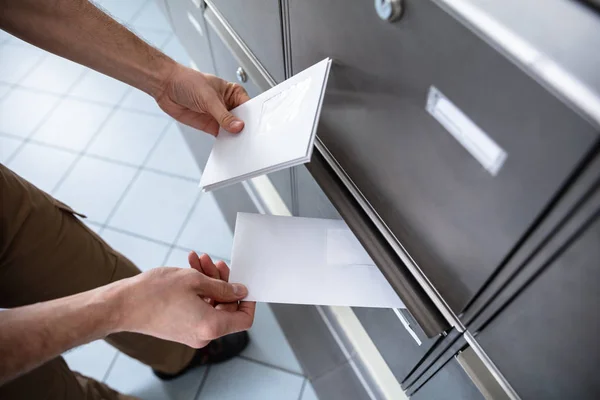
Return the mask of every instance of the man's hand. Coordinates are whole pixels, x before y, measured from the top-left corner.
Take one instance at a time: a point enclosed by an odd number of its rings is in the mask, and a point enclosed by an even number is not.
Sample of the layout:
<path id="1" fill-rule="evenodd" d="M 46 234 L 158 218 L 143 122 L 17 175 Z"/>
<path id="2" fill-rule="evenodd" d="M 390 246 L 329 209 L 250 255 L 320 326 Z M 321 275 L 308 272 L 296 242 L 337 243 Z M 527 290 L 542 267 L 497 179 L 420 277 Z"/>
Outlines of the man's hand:
<path id="1" fill-rule="evenodd" d="M 219 130 L 219 126 L 232 133 L 238 133 L 243 129 L 244 123 L 228 111 L 249 100 L 249 96 L 243 87 L 237 84 L 225 81 L 213 75 L 204 74 L 176 63 L 164 84 L 163 90 L 156 95 L 156 100 L 161 109 L 180 122 L 216 136 Z"/>
<path id="2" fill-rule="evenodd" d="M 169 340 L 183 343 L 196 348 L 204 347 L 211 340 L 232 333 L 249 329 L 254 319 L 255 303 L 247 302 L 237 302 L 247 296 L 247 289 L 241 284 L 230 284 L 222 280 L 212 278 L 192 268 L 179 268 L 164 267 L 151 270 L 129 279 L 119 288 L 121 303 L 120 321 L 116 329 L 141 333 Z M 204 299 L 209 297 L 221 306 L 215 307 Z"/>
<path id="3" fill-rule="evenodd" d="M 182 66 L 148 44 L 100 10 L 89 0 L 58 0 L 49 2 L 40 0 L 21 0 L 17 1 L 0 1 L 0 28 L 22 39 L 51 52 L 91 68 L 135 87 L 153 96 L 164 111 L 178 121 L 216 136 L 220 126 L 232 133 L 239 133 L 243 128 L 243 123 L 228 112 L 249 99 L 244 89 L 239 85 L 227 82 L 212 75 L 204 74 Z"/>
<path id="4" fill-rule="evenodd" d="M 227 283 L 228 269 L 224 263 L 213 264 L 208 256 L 199 257 L 194 253 L 196 259 L 193 264 L 200 269 L 161 267 L 85 292 L 58 299 L 2 311 L 0 323 L 0 385 L 76 346 L 103 338 L 110 334 L 123 331 L 136 332 L 186 344 L 198 348 L 205 346 L 210 340 L 230 333 L 250 329 L 254 318 L 255 303 L 239 301 L 247 295 L 247 289 L 241 285 Z M 220 269 L 218 280 L 210 277 L 200 271 L 206 271 L 215 276 L 212 267 Z M 207 298 L 219 305 L 214 306 L 205 300 Z"/>

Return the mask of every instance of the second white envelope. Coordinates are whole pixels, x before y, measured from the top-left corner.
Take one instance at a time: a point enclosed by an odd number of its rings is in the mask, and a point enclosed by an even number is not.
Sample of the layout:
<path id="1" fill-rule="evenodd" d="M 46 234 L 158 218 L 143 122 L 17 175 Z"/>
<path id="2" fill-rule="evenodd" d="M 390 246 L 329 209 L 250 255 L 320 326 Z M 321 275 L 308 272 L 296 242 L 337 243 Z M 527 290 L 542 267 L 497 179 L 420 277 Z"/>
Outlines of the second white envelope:
<path id="1" fill-rule="evenodd" d="M 230 282 L 244 283 L 250 291 L 247 300 L 260 302 L 369 307 L 404 308 L 403 303 L 346 225 L 342 220 L 274 216 L 257 214 L 238 213 L 232 253 Z"/>

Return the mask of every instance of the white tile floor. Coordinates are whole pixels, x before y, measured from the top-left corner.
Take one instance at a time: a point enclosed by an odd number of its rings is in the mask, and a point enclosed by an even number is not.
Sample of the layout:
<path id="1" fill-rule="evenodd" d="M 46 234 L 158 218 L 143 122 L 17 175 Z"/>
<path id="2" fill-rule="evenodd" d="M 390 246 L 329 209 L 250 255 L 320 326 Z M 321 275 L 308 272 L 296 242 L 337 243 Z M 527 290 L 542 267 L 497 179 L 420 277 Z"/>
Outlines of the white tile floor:
<path id="1" fill-rule="evenodd" d="M 35 184 L 88 216 L 86 223 L 109 243 L 130 258 L 143 270 L 162 265 L 187 267 L 187 254 L 190 249 L 208 253 L 218 259 L 229 259 L 232 235 L 211 195 L 201 194 L 197 187 L 200 173 L 174 122 L 164 114 L 148 96 L 119 82 L 33 47 L 0 30 L 0 161 Z M 146 399 L 270 399 L 315 400 L 314 393 L 268 306 L 259 304 L 249 348 L 239 357 L 225 364 L 196 370 L 177 380 L 166 383 L 155 378 L 148 367 L 122 354 L 104 342 L 94 342 L 68 352 L 65 357 L 71 368 L 105 382 L 116 389 Z M 188 63 L 185 51 L 173 34 L 169 25 L 152 0 L 102 0 L 103 7 L 126 23 L 146 40 L 180 62 Z"/>

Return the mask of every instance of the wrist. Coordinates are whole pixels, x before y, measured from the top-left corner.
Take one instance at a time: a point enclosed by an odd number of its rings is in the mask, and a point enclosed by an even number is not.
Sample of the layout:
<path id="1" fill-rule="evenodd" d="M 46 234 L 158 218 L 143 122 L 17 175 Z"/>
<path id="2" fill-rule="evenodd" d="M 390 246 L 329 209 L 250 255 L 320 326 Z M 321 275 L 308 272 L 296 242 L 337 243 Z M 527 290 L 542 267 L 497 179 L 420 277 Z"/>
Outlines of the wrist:
<path id="1" fill-rule="evenodd" d="M 167 89 L 173 75 L 178 68 L 179 64 L 170 58 L 162 54 L 159 55 L 156 63 L 156 67 L 151 69 L 149 77 L 147 81 L 147 88 L 142 89 L 152 96 L 157 101 Z"/>
<path id="2" fill-rule="evenodd" d="M 128 288 L 130 285 L 130 278 L 121 280 L 100 288 L 100 292 L 94 297 L 93 302 L 98 304 L 101 310 L 102 316 L 101 318 L 102 324 L 101 332 L 103 337 L 114 333 L 128 330 L 126 324 L 126 318 L 129 313 L 127 309 L 127 296 Z"/>

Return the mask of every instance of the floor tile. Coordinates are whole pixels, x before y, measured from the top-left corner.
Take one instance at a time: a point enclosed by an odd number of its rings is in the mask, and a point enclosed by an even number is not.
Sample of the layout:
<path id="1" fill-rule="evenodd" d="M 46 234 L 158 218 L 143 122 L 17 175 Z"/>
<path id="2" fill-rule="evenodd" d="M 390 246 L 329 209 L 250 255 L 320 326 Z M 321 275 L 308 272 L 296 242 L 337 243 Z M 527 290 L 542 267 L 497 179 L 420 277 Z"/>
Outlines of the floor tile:
<path id="1" fill-rule="evenodd" d="M 133 232 L 148 237 L 170 243 L 174 241 L 199 193 L 199 189 L 196 184 L 179 178 L 170 177 L 149 171 L 143 171 L 131 187 L 125 198 L 107 225 Z"/>
<path id="2" fill-rule="evenodd" d="M 133 89 L 129 91 L 120 104 L 120 107 L 131 109 L 154 114 L 161 116 L 166 117 L 167 114 L 159 107 L 155 100 L 151 96 L 144 92 L 135 88 L 131 88 Z"/>
<path id="3" fill-rule="evenodd" d="M 22 137 L 28 137 L 58 102 L 60 97 L 54 95 L 41 93 L 19 88 L 14 88 L 11 92 L 0 101 L 0 132 Z"/>
<path id="4" fill-rule="evenodd" d="M 240 399 L 249 400 L 298 400 L 304 378 L 238 358 L 236 358 L 228 362 L 211 367 L 205 384 L 198 397 L 199 400 L 236 400 Z"/>
<path id="5" fill-rule="evenodd" d="M 58 94 L 65 94 L 82 75 L 85 71 L 86 67 L 50 53 L 20 82 L 20 85 L 35 89 L 52 92 Z"/>
<path id="6" fill-rule="evenodd" d="M 190 150 L 176 124 L 173 122 L 169 128 L 160 140 L 159 144 L 153 151 L 148 161 L 145 166 L 151 168 L 177 175 L 187 177 L 199 181 L 201 172 L 194 159 Z"/>
<path id="7" fill-rule="evenodd" d="M 231 249 L 233 241 L 233 235 L 222 214 L 212 193 L 203 193 L 191 217 L 187 222 L 184 230 L 177 244 L 182 247 L 187 248 L 194 249 L 200 252 L 205 252 L 214 256 L 229 260 L 231 259 Z"/>
<path id="8" fill-rule="evenodd" d="M 163 245 L 113 230 L 106 228 L 101 235 L 103 239 L 115 249 L 127 257 L 142 271 L 146 271 L 155 267 L 163 266 L 166 256 L 169 250 L 168 246 Z"/>
<path id="9" fill-rule="evenodd" d="M 70 98 L 64 98 L 43 125 L 39 127 L 32 137 L 33 140 L 39 141 L 71 149 L 78 152 L 83 151 L 92 138 L 98 131 L 113 109 L 111 107 L 98 104 Z"/>
<path id="10" fill-rule="evenodd" d="M 68 204 L 76 210 L 88 216 L 89 220 L 103 224 L 106 220 L 137 172 L 135 168 L 119 165 L 109 162 L 88 157 L 82 157 L 54 194 L 58 198 Z"/>
<path id="11" fill-rule="evenodd" d="M 14 36 L 10 36 L 8 40 L 4 43 L 7 45 L 14 46 L 19 46 L 24 48 L 28 48 L 36 52 L 38 52 L 43 56 L 45 56 L 52 53 L 50 53 L 34 45 L 19 38 Z"/>
<path id="12" fill-rule="evenodd" d="M 13 87 L 9 84 L 0 83 L 0 101 L 12 88 Z"/>
<path id="13" fill-rule="evenodd" d="M 75 86 L 70 90 L 69 95 L 87 100 L 105 103 L 111 105 L 115 105 L 119 103 L 127 92 L 130 87 L 124 83 L 93 70 L 88 70 Z"/>
<path id="14" fill-rule="evenodd" d="M 319 400 L 319 399 L 311 384 L 308 381 L 305 386 L 304 391 L 300 400 Z"/>
<path id="15" fill-rule="evenodd" d="M 104 125 L 87 150 L 88 153 L 105 157 L 111 159 L 137 165 L 141 165 L 144 161 L 158 140 L 161 134 L 168 124 L 169 120 L 164 118 L 132 111 L 122 110 L 117 110 L 108 120 Z"/>
<path id="16" fill-rule="evenodd" d="M 139 28 L 150 28 L 158 30 L 162 30 L 167 32 L 171 32 L 171 26 L 167 19 L 163 13 L 158 7 L 154 1 L 148 1 L 145 5 L 141 12 L 131 21 L 133 26 Z"/>
<path id="17" fill-rule="evenodd" d="M 0 136 L 0 163 L 5 163 L 13 155 L 15 151 L 23 142 L 23 141 L 17 138 L 10 137 L 6 136 Z"/>
<path id="18" fill-rule="evenodd" d="M 7 166 L 21 176 L 39 188 L 49 193 L 51 193 L 61 179 L 65 175 L 77 156 L 72 153 L 45 146 L 32 143 L 27 143 L 12 159 Z"/>
<path id="19" fill-rule="evenodd" d="M 189 66 L 191 59 L 183 46 L 174 34 L 171 38 L 163 48 L 163 52 L 176 61 L 182 65 Z"/>
<path id="20" fill-rule="evenodd" d="M 102 226 L 98 224 L 91 221 L 90 221 L 86 218 L 87 219 L 82 219 L 82 222 L 87 226 L 94 232 L 99 234 L 102 229 Z"/>
<path id="21" fill-rule="evenodd" d="M 168 31 L 164 30 L 159 30 L 150 28 L 142 27 L 132 27 L 132 31 L 148 43 L 157 48 L 160 49 L 165 45 L 172 34 L 171 28 Z"/>
<path id="22" fill-rule="evenodd" d="M 168 258 L 164 264 L 166 266 L 185 268 L 189 267 L 188 258 L 189 251 L 175 248 L 170 253 Z"/>
<path id="23" fill-rule="evenodd" d="M 192 400 L 200 385 L 205 372 L 205 368 L 197 368 L 181 377 L 171 381 L 162 381 L 155 377 L 149 367 L 121 353 L 120 352 L 105 382 L 112 388 L 122 393 L 138 397 L 145 400 Z"/>
<path id="24" fill-rule="evenodd" d="M 13 37 L 9 33 L 4 31 L 5 30 L 0 29 L 0 44 L 2 44 L 7 41 L 10 37 Z"/>
<path id="25" fill-rule="evenodd" d="M 98 340 L 71 350 L 63 355 L 70 369 L 97 380 L 102 381 L 109 369 L 114 358 L 117 354 L 117 349 L 102 340 Z"/>
<path id="26" fill-rule="evenodd" d="M 104 1 L 98 2 L 101 8 L 115 19 L 121 22 L 125 23 L 130 22 L 133 18 L 141 9 L 145 1 L 143 0 L 129 0 L 125 1 L 121 0 L 108 0 Z"/>
<path id="27" fill-rule="evenodd" d="M 274 315 L 267 304 L 263 303 L 258 303 L 255 317 L 255 321 L 250 331 L 251 340 L 249 346 L 243 353 L 244 356 L 260 361 L 268 363 L 285 369 L 302 374 L 303 371 L 286 339 Z"/>
<path id="28" fill-rule="evenodd" d="M 37 64 L 44 56 L 44 53 L 32 47 L 5 44 L 0 46 L 0 60 L 3 60 L 0 64 L 0 81 L 7 83 L 17 83 L 27 75 Z"/>

